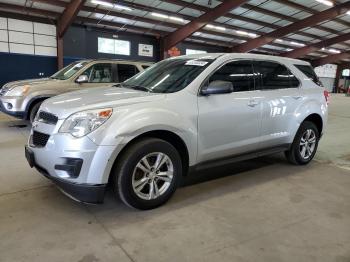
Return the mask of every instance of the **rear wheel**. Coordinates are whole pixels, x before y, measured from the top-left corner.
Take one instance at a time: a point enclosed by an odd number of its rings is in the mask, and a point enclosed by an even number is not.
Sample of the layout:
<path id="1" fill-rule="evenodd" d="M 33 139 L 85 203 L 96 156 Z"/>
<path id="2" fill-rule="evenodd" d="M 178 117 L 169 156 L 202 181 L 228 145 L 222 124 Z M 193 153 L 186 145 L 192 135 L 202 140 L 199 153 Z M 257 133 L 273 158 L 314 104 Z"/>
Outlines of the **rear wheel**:
<path id="1" fill-rule="evenodd" d="M 285 152 L 286 157 L 290 163 L 298 165 L 304 165 L 309 163 L 314 157 L 316 153 L 320 137 L 319 132 L 315 124 L 308 121 L 306 121 L 301 124 L 290 149 Z"/>
<path id="2" fill-rule="evenodd" d="M 34 104 L 34 107 L 33 105 L 29 113 L 29 117 L 30 123 L 33 123 L 36 115 L 42 103 L 43 102 L 36 102 L 38 103 Z"/>
<path id="3" fill-rule="evenodd" d="M 155 208 L 167 202 L 175 191 L 177 187 L 179 179 L 182 174 L 182 168 L 181 159 L 176 149 L 170 144 L 164 140 L 153 138 L 146 138 L 132 145 L 126 150 L 118 161 L 117 167 L 114 174 L 114 188 L 116 193 L 124 203 L 132 207 L 145 210 Z"/>

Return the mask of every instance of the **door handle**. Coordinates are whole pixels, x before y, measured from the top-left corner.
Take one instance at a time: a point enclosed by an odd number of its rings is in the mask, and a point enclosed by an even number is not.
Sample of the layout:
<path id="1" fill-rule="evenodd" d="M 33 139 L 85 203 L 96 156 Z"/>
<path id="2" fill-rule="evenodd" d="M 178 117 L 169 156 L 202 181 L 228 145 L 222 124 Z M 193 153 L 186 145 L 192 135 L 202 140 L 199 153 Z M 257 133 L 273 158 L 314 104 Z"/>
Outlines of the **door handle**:
<path id="1" fill-rule="evenodd" d="M 297 100 L 301 99 L 303 97 L 301 96 L 293 96 L 294 99 Z"/>
<path id="2" fill-rule="evenodd" d="M 250 100 L 248 104 L 249 107 L 254 107 L 258 105 L 260 103 L 258 101 L 254 100 Z"/>

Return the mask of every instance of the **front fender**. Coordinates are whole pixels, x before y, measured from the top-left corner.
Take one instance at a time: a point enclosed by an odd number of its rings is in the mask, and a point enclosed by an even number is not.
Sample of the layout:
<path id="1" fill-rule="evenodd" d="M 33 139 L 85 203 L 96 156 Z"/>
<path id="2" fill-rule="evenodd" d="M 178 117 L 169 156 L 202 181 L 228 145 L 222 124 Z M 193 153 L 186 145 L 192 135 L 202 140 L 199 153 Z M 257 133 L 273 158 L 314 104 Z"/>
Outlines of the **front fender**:
<path id="1" fill-rule="evenodd" d="M 189 162 L 191 166 L 195 163 L 197 155 L 197 119 L 194 112 L 192 117 L 183 117 L 180 112 L 175 112 L 169 109 L 159 108 L 151 107 L 153 108 L 140 108 L 131 113 L 129 109 L 121 109 L 113 114 L 117 116 L 109 120 L 110 124 L 103 128 L 101 128 L 90 134 L 89 136 L 96 144 L 100 145 L 117 146 L 119 151 L 133 139 L 145 133 L 152 131 L 168 131 L 174 133 L 184 141 L 189 153 Z"/>

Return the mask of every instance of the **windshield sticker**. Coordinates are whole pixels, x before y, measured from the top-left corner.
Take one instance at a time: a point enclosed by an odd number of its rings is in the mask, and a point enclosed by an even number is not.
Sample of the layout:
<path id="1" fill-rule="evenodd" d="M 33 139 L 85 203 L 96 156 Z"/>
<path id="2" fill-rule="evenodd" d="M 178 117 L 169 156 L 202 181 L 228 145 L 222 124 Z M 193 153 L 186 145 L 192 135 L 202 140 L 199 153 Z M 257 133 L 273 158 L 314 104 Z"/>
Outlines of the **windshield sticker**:
<path id="1" fill-rule="evenodd" d="M 207 64 L 209 63 L 205 61 L 195 60 L 190 60 L 186 62 L 185 65 L 196 66 L 200 66 L 202 67 L 206 65 Z"/>

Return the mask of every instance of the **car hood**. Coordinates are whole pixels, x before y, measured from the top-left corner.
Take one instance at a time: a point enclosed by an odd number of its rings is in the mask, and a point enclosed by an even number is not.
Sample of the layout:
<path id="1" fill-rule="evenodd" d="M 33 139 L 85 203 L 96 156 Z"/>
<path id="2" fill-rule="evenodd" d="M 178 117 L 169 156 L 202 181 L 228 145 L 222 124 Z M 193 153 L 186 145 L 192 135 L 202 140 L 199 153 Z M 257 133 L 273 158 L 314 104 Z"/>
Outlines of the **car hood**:
<path id="1" fill-rule="evenodd" d="M 4 88 L 10 88 L 18 86 L 28 85 L 32 85 L 45 84 L 51 82 L 56 82 L 61 80 L 52 79 L 48 78 L 40 78 L 38 79 L 34 79 L 22 80 L 18 81 L 10 82 L 4 85 Z"/>
<path id="2" fill-rule="evenodd" d="M 88 89 L 62 94 L 46 100 L 42 105 L 40 110 L 48 112 L 58 116 L 59 119 L 64 119 L 72 114 L 80 111 L 101 108 L 113 108 L 133 104 L 149 102 L 165 98 L 166 94 L 158 94 L 117 87 L 112 87 L 102 87 Z"/>

